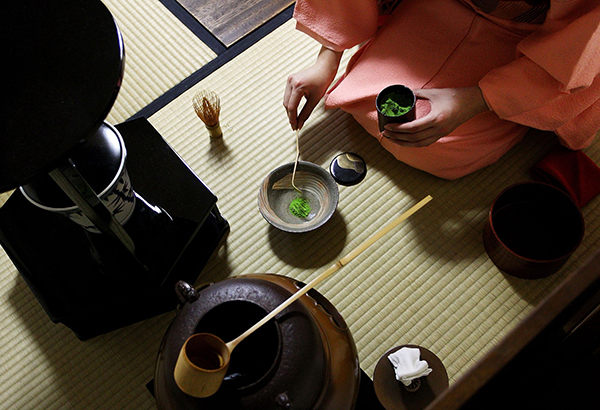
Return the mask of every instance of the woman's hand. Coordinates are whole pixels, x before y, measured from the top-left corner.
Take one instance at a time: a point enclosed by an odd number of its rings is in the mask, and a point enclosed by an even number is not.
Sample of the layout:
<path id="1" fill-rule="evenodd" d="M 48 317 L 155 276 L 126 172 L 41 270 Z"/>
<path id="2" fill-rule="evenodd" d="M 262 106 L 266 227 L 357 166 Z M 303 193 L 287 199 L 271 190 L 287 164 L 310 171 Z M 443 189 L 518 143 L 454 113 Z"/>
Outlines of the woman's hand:
<path id="1" fill-rule="evenodd" d="M 433 89 L 420 89 L 414 91 L 416 98 L 430 100 L 431 108 L 429 113 L 422 117 L 410 122 L 401 124 L 387 124 L 382 135 L 398 145 L 409 147 L 418 147 L 431 145 L 439 139 L 449 134 L 462 124 L 476 115 L 489 109 L 478 86 L 473 87 Z"/>
<path id="2" fill-rule="evenodd" d="M 315 63 L 308 68 L 297 73 L 290 75 L 287 80 L 284 96 L 283 104 L 287 112 L 290 124 L 293 130 L 301 129 L 315 107 L 323 97 L 334 79 L 338 69 L 342 54 L 342 52 L 334 51 L 325 47 L 322 47 Z M 298 110 L 303 96 L 306 101 L 299 115 Z"/>

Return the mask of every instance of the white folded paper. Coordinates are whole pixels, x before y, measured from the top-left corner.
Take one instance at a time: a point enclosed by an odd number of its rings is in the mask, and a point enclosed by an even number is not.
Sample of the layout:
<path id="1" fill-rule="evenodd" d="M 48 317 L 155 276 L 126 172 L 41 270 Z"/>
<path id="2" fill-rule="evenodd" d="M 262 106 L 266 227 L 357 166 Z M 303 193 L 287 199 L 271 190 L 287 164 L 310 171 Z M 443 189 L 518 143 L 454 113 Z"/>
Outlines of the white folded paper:
<path id="1" fill-rule="evenodd" d="M 433 370 L 429 367 L 427 361 L 420 360 L 420 352 L 418 348 L 404 347 L 389 355 L 388 358 L 394 367 L 396 379 L 401 382 L 406 386 L 410 385 L 412 380 L 420 377 L 429 375 Z"/>

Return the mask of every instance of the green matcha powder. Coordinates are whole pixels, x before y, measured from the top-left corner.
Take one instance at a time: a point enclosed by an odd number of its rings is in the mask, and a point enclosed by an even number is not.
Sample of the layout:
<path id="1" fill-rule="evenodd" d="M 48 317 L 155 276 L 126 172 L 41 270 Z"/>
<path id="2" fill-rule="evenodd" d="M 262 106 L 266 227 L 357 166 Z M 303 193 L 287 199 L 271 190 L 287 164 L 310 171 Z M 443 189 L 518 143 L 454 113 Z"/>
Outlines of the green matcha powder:
<path id="1" fill-rule="evenodd" d="M 380 105 L 380 109 L 383 114 L 387 116 L 391 116 L 394 117 L 403 115 L 410 111 L 411 106 L 404 106 L 398 103 L 391 97 L 389 97 Z"/>
<path id="2" fill-rule="evenodd" d="M 311 211 L 311 208 L 308 199 L 301 196 L 299 196 L 290 203 L 289 208 L 290 212 L 296 217 L 304 219 L 308 217 Z"/>

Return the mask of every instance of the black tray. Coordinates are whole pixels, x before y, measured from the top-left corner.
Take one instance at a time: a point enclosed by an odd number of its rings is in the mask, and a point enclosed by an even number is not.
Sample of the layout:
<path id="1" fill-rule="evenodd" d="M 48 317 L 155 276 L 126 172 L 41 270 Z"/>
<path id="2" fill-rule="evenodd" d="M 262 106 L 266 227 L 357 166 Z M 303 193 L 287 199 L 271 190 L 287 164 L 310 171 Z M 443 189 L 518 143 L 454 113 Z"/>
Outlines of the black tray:
<path id="1" fill-rule="evenodd" d="M 136 223 L 131 234 L 141 251 L 138 261 L 102 236 L 89 234 L 66 218 L 37 208 L 28 202 L 17 189 L 0 210 L 0 242 L 52 321 L 66 325 L 82 340 L 119 328 L 173 309 L 178 305 L 173 286 L 179 279 L 194 283 L 213 252 L 230 227 L 216 206 L 217 198 L 171 148 L 145 118 L 139 118 L 116 126 L 124 139 L 128 154 L 127 167 L 134 190 L 150 204 L 158 206 L 173 218 L 172 224 Z M 97 245 L 110 248 L 103 258 L 109 262 L 101 267 L 92 255 L 90 236 Z M 124 227 L 131 231 L 131 223 L 131 219 Z"/>

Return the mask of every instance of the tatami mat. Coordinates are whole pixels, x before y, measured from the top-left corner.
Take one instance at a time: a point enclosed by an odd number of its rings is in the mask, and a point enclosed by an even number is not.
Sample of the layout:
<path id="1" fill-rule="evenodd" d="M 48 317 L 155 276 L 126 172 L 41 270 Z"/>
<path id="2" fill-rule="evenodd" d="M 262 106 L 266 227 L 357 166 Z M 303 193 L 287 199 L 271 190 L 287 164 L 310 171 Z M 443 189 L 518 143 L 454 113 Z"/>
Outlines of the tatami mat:
<path id="1" fill-rule="evenodd" d="M 127 119 L 216 57 L 215 53 L 195 35 L 190 31 L 158 0 L 102 0 L 113 15 L 122 33 L 125 46 L 125 73 L 122 86 L 117 99 L 106 120 L 113 124 L 117 124 Z"/>
<path id="2" fill-rule="evenodd" d="M 301 133 L 301 158 L 326 167 L 338 152 L 355 151 L 367 161 L 368 171 L 365 181 L 354 187 L 341 187 L 338 211 L 326 225 L 311 233 L 296 235 L 275 230 L 263 220 L 257 209 L 257 190 L 263 178 L 272 169 L 295 158 L 295 135 L 290 129 L 281 103 L 286 76 L 312 63 L 319 47 L 288 22 L 153 115 L 149 120 L 219 198 L 218 206 L 232 226 L 225 245 L 213 256 L 198 282 L 221 280 L 226 277 L 257 272 L 277 273 L 308 281 L 364 241 L 388 221 L 430 193 L 434 199 L 427 206 L 316 288 L 338 308 L 348 323 L 358 347 L 362 367 L 370 376 L 378 359 L 388 348 L 407 343 L 419 344 L 439 355 L 453 382 L 523 318 L 545 296 L 598 247 L 600 198 L 596 198 L 583 209 L 588 229 L 581 247 L 560 272 L 543 280 L 525 281 L 501 274 L 487 258 L 480 239 L 485 215 L 495 196 L 507 185 L 528 179 L 527 170 L 551 148 L 552 140 L 544 133 L 533 133 L 495 165 L 457 181 L 444 181 L 405 166 L 391 157 L 347 115 L 339 111 L 324 111 L 320 105 Z M 0 409 L 153 409 L 156 405 L 144 386 L 151 378 L 160 341 L 173 316 L 172 312 L 81 343 L 65 327 L 51 323 L 3 251 L 0 255 L 0 335 L 0 369 L 3 388 L 0 394 Z M 206 87 L 221 95 L 223 140 L 212 140 L 191 107 L 192 94 Z M 600 164 L 600 142 L 585 151 Z"/>
<path id="3" fill-rule="evenodd" d="M 364 157 L 368 166 L 367 178 L 359 186 L 341 188 L 338 212 L 326 226 L 312 233 L 299 235 L 284 233 L 271 228 L 262 218 L 256 206 L 256 194 L 261 181 L 270 170 L 294 159 L 295 141 L 282 106 L 282 98 L 286 76 L 312 63 L 319 46 L 294 29 L 294 22 L 290 22 L 182 95 L 151 118 L 151 122 L 218 196 L 220 209 L 232 225 L 224 257 L 214 259 L 204 274 L 211 280 L 254 272 L 273 272 L 307 280 L 353 249 L 393 217 L 430 193 L 435 199 L 403 226 L 386 237 L 318 288 L 341 312 L 348 322 L 358 345 L 363 369 L 370 375 L 378 359 L 386 350 L 403 343 L 421 344 L 439 355 L 453 380 L 477 360 L 592 251 L 597 234 L 599 200 L 587 205 L 588 234 L 578 253 L 562 271 L 550 278 L 536 281 L 518 280 L 500 273 L 486 256 L 481 239 L 484 218 L 495 196 L 506 186 L 528 178 L 527 170 L 550 149 L 553 139 L 546 133 L 533 134 L 498 163 L 480 172 L 454 182 L 440 180 L 397 162 L 387 153 L 347 115 L 339 111 L 326 112 L 319 106 L 301 133 L 301 158 L 326 167 L 336 154 L 351 150 Z M 223 141 L 212 141 L 191 108 L 192 94 L 203 88 L 214 90 L 222 97 Z M 596 144 L 588 153 L 599 162 L 600 154 Z"/>

